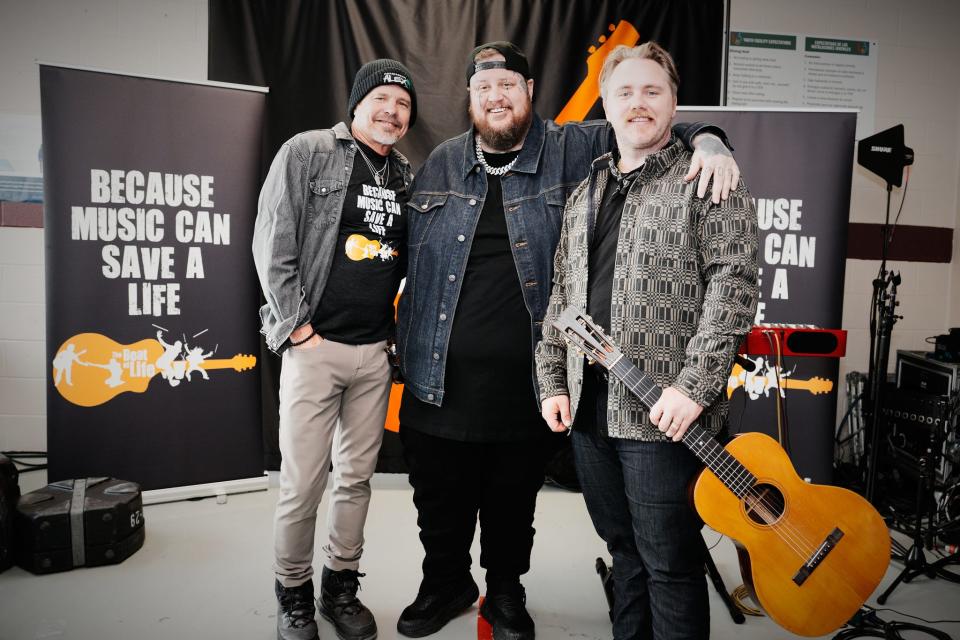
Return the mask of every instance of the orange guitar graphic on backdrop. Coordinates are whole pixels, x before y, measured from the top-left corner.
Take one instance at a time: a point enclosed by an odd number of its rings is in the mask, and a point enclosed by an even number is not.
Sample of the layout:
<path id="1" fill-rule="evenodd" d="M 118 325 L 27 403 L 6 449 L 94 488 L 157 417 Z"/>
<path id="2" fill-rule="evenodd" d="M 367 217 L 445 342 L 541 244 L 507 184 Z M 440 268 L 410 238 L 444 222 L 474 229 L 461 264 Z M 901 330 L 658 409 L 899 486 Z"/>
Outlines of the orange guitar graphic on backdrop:
<path id="1" fill-rule="evenodd" d="M 830 392 L 833 388 L 834 384 L 832 380 L 819 377 L 815 377 L 808 379 L 797 379 L 789 377 L 792 372 L 785 372 L 776 365 L 772 365 L 761 356 L 755 359 L 751 358 L 755 362 L 756 368 L 751 372 L 746 371 L 740 364 L 735 364 L 728 379 L 727 390 L 727 397 L 730 398 L 736 389 L 742 387 L 752 401 L 762 396 L 767 398 L 771 390 L 785 396 L 785 389 L 795 389 L 808 391 L 812 394 L 817 395 Z"/>
<path id="2" fill-rule="evenodd" d="M 632 46 L 636 45 L 640 39 L 639 31 L 628 21 L 622 20 L 615 26 L 611 24 L 607 27 L 611 34 L 607 36 L 601 35 L 598 39 L 600 46 L 592 46 L 587 50 L 590 54 L 587 60 L 587 74 L 585 78 L 555 119 L 558 124 L 562 124 L 568 121 L 579 121 L 585 119 L 599 97 L 599 77 L 604 61 L 612 49 L 619 45 Z"/>
<path id="3" fill-rule="evenodd" d="M 62 344 L 52 362 L 54 386 L 65 399 L 74 404 L 87 407 L 100 405 L 125 392 L 143 393 L 157 374 L 174 388 L 184 381 L 191 382 L 195 374 L 204 380 L 209 380 L 208 370 L 232 369 L 238 372 L 254 368 L 257 358 L 251 355 L 237 355 L 228 359 L 207 359 L 214 354 L 196 346 L 191 347 L 178 339 L 170 345 L 163 340 L 162 332 L 158 330 L 156 339 L 145 339 L 126 346 L 98 333 L 77 334 Z"/>

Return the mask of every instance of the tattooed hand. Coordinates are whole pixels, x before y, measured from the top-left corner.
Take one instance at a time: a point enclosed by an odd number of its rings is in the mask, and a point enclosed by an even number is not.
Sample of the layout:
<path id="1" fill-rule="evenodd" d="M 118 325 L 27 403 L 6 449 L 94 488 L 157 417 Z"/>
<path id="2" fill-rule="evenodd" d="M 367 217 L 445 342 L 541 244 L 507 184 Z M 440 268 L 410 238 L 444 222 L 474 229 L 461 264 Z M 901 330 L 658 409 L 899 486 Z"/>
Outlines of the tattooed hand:
<path id="1" fill-rule="evenodd" d="M 740 173 L 739 168 L 730 151 L 715 134 L 706 133 L 697 135 L 693 141 L 695 149 L 691 162 L 690 169 L 684 179 L 687 183 L 700 174 L 697 190 L 697 196 L 701 198 L 705 196 L 711 177 L 713 178 L 712 195 L 712 200 L 715 204 L 727 199 L 730 192 L 736 189 L 740 179 Z"/>

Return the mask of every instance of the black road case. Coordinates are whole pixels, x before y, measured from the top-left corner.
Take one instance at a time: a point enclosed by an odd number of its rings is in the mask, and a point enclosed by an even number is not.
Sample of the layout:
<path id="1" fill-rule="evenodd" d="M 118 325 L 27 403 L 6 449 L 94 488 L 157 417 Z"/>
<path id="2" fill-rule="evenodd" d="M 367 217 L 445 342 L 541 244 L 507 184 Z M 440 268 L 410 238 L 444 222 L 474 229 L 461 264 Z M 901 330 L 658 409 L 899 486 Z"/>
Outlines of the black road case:
<path id="1" fill-rule="evenodd" d="M 145 538 L 141 491 L 136 483 L 110 478 L 89 478 L 58 482 L 20 497 L 15 518 L 17 565 L 34 573 L 48 573 L 67 570 L 81 566 L 97 566 L 122 562 L 142 546 Z"/>

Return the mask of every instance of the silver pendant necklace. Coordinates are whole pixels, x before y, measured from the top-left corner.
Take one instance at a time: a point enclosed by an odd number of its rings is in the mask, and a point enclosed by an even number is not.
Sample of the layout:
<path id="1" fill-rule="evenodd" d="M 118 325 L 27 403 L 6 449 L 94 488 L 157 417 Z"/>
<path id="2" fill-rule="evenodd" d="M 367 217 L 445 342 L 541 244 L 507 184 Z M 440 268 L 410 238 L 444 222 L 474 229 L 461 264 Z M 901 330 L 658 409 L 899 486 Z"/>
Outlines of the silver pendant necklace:
<path id="1" fill-rule="evenodd" d="M 383 187 L 387 182 L 389 178 L 389 168 L 390 162 L 389 156 L 387 157 L 384 165 L 381 169 L 377 170 L 361 148 L 359 144 L 357 144 L 357 148 L 371 173 L 378 187 Z"/>
<path id="2" fill-rule="evenodd" d="M 476 152 L 477 158 L 487 174 L 497 176 L 502 176 L 508 172 L 514 165 L 519 157 L 519 152 L 516 157 L 507 164 L 500 167 L 491 167 L 487 162 L 484 156 L 479 137 L 476 140 Z"/>

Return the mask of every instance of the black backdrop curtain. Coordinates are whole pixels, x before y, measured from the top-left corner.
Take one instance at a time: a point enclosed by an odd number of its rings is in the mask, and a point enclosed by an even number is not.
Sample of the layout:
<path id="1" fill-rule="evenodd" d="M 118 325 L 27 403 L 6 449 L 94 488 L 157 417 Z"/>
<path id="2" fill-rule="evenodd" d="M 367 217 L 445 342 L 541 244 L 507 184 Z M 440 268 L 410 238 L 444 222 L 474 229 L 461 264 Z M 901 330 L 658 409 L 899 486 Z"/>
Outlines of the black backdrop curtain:
<path id="1" fill-rule="evenodd" d="M 631 45 L 654 39 L 674 55 L 680 74 L 679 103 L 685 105 L 718 105 L 720 94 L 725 0 L 635 0 L 631 1 L 473 0 L 331 0 L 327 1 L 209 0 L 209 80 L 269 86 L 267 124 L 263 139 L 264 175 L 270 160 L 283 141 L 300 131 L 328 127 L 347 118 L 346 107 L 353 76 L 363 63 L 383 56 L 400 60 L 411 70 L 418 96 L 418 123 L 398 146 L 417 168 L 435 145 L 468 129 L 465 69 L 469 53 L 476 44 L 494 40 L 511 40 L 527 53 L 535 83 L 534 106 L 542 117 L 578 119 L 603 117 L 593 78 L 610 44 L 621 42 Z M 279 359 L 263 357 L 264 431 L 268 468 L 277 468 L 279 459 L 276 442 Z M 381 467 L 387 470 L 398 449 L 391 432 L 385 441 Z"/>

